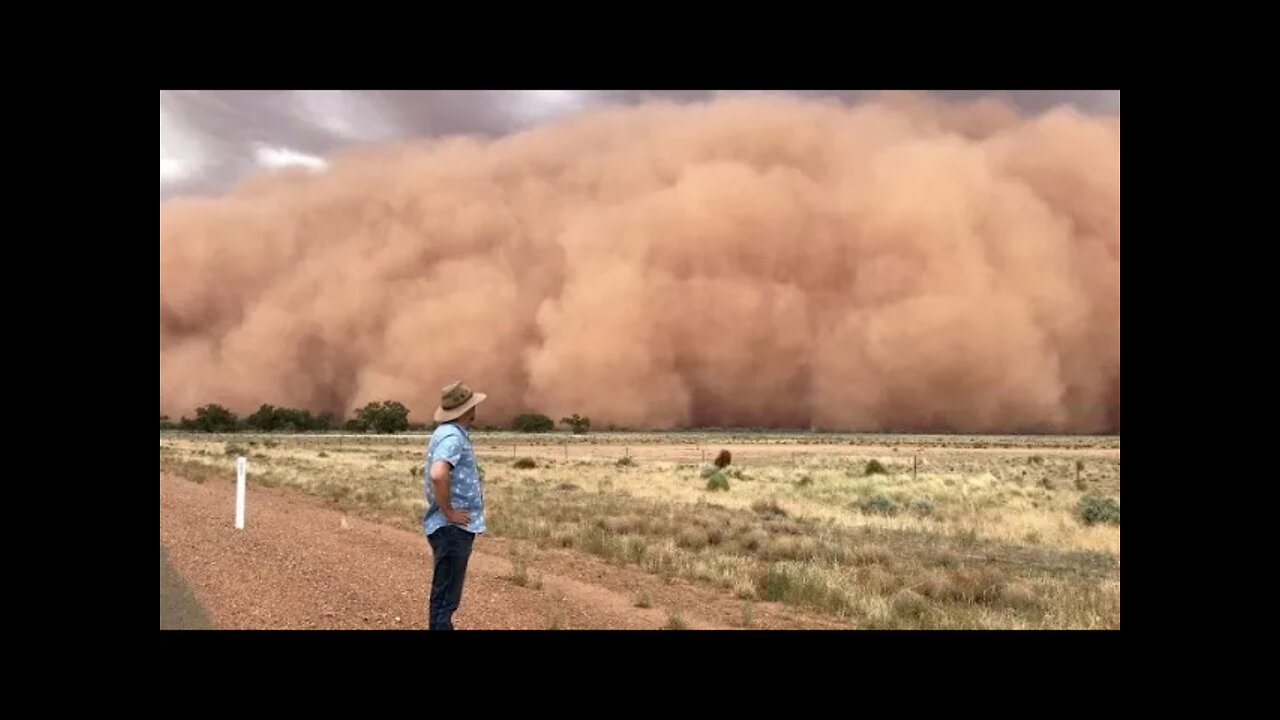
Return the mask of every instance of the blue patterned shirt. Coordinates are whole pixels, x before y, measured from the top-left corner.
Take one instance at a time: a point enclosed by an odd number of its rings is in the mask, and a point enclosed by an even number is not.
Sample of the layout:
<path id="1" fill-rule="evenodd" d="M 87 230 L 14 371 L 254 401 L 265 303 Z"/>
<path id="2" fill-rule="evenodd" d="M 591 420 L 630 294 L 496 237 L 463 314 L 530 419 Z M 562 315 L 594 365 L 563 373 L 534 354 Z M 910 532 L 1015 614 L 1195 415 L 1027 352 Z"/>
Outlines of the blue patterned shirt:
<path id="1" fill-rule="evenodd" d="M 443 460 L 452 466 L 449 483 L 451 507 L 455 510 L 464 510 L 470 513 L 470 522 L 463 528 L 472 533 L 483 533 L 486 528 L 484 512 L 484 499 L 473 447 L 467 431 L 459 425 L 449 422 L 440 425 L 433 433 L 426 450 L 425 467 L 425 492 L 428 509 L 423 521 L 424 531 L 428 536 L 448 524 L 442 509 L 436 504 L 430 476 L 431 466 L 437 461 Z"/>

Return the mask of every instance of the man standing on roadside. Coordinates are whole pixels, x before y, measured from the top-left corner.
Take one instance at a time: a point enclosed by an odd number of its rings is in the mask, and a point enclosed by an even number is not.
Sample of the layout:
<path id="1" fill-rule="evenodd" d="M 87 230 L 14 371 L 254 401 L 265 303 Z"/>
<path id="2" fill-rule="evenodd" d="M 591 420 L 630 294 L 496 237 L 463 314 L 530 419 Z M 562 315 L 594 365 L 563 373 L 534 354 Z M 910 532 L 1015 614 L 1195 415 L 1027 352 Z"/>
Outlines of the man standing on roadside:
<path id="1" fill-rule="evenodd" d="M 423 520 L 424 530 L 433 553 L 434 563 L 429 605 L 429 630 L 453 630 L 452 617 L 460 605 L 465 575 L 475 536 L 485 531 L 484 499 L 469 430 L 475 421 L 476 407 L 488 397 L 482 393 L 474 393 L 463 382 L 455 382 L 443 389 L 440 407 L 435 411 L 434 420 L 439 424 L 433 433 L 426 450 L 425 492 L 428 508 Z"/>

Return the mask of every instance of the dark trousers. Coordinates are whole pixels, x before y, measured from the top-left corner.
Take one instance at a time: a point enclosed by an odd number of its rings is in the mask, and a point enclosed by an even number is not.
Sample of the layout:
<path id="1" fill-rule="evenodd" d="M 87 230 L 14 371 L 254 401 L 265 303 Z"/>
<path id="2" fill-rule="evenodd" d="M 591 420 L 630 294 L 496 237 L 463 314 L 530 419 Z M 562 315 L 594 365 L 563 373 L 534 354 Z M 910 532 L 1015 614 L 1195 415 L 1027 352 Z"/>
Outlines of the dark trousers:
<path id="1" fill-rule="evenodd" d="M 433 576 L 429 604 L 429 630 L 453 630 L 452 617 L 460 604 L 466 571 L 475 535 L 455 525 L 446 525 L 427 537 L 434 556 Z"/>

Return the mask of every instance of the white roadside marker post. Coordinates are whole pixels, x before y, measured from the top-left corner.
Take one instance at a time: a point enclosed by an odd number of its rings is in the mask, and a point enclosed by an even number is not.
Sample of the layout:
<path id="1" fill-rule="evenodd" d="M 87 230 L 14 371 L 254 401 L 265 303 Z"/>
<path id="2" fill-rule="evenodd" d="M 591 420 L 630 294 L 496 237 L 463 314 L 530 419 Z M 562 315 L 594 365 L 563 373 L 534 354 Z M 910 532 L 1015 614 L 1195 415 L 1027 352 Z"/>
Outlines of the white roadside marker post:
<path id="1" fill-rule="evenodd" d="M 236 462 L 237 480 L 236 496 L 235 519 L 235 528 L 242 530 L 245 526 L 245 506 L 246 484 L 246 464 L 247 462 L 245 457 L 238 457 Z"/>

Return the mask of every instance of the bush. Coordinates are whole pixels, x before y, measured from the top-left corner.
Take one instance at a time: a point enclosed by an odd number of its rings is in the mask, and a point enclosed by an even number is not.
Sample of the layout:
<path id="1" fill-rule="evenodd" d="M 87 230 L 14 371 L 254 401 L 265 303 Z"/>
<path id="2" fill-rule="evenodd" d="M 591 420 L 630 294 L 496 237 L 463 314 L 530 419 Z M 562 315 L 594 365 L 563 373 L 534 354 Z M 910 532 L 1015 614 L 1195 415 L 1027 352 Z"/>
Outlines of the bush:
<path id="1" fill-rule="evenodd" d="M 677 536 L 676 541 L 677 546 L 683 548 L 693 550 L 700 550 L 710 544 L 710 539 L 707 532 L 698 528 L 683 528 Z"/>
<path id="2" fill-rule="evenodd" d="M 632 467 L 636 464 L 634 460 L 629 456 L 624 456 L 617 461 L 616 465 L 620 467 Z"/>
<path id="3" fill-rule="evenodd" d="M 539 433 L 550 432 L 554 430 L 554 423 L 551 418 L 544 415 L 533 413 L 517 415 L 513 420 L 512 425 L 512 429 L 519 432 L 528 433 Z"/>
<path id="4" fill-rule="evenodd" d="M 796 484 L 800 487 L 807 487 L 813 484 L 813 479 L 808 475 L 802 475 Z"/>
<path id="5" fill-rule="evenodd" d="M 263 432 L 282 431 L 299 431 L 304 432 L 328 430 L 334 426 L 336 420 L 332 412 L 326 412 L 317 416 L 304 409 L 276 407 L 269 404 L 262 404 L 259 409 L 245 419 L 243 424 L 247 428 Z"/>
<path id="6" fill-rule="evenodd" d="M 716 470 L 708 477 L 708 481 L 706 487 L 707 491 L 727 491 L 730 489 L 728 480 L 722 472 Z"/>
<path id="7" fill-rule="evenodd" d="M 865 467 L 864 475 L 869 476 L 878 474 L 883 475 L 887 474 L 887 470 L 883 464 L 879 461 L 875 459 L 868 461 Z"/>
<path id="8" fill-rule="evenodd" d="M 1120 504 L 1112 498 L 1105 498 L 1094 495 L 1088 495 L 1081 498 L 1077 506 L 1077 514 L 1083 523 L 1090 526 L 1101 523 L 1120 526 Z"/>
<path id="9" fill-rule="evenodd" d="M 517 551 L 513 553 L 511 562 L 512 568 L 512 572 L 508 579 L 514 584 L 521 587 L 526 587 L 534 589 L 541 589 L 542 585 L 541 578 L 534 575 L 529 572 L 528 559 L 524 554 Z"/>
<path id="10" fill-rule="evenodd" d="M 935 508 L 931 500 L 924 498 L 920 498 L 913 501 L 911 505 L 911 511 L 919 516 L 927 516 L 932 514 Z"/>
<path id="11" fill-rule="evenodd" d="M 406 431 L 409 426 L 408 419 L 409 411 L 403 404 L 393 401 L 385 401 L 380 403 L 372 402 L 357 411 L 355 419 L 362 430 L 388 434 Z"/>
<path id="12" fill-rule="evenodd" d="M 534 459 L 528 457 L 524 457 L 515 461 L 512 466 L 518 469 L 535 469 L 537 465 Z"/>
<path id="13" fill-rule="evenodd" d="M 721 450 L 715 459 L 714 464 L 716 467 L 722 469 L 728 466 L 731 462 L 731 453 L 727 450 Z"/>
<path id="14" fill-rule="evenodd" d="M 590 419 L 587 417 L 582 417 L 575 413 L 570 417 L 562 418 L 561 423 L 568 426 L 574 434 L 584 434 L 588 432 L 590 428 Z"/>
<path id="15" fill-rule="evenodd" d="M 252 429 L 265 432 L 276 430 L 278 427 L 275 408 L 268 404 L 263 404 L 257 411 L 250 415 L 245 419 L 245 423 Z"/>
<path id="16" fill-rule="evenodd" d="M 754 512 L 763 516 L 770 517 L 778 517 L 783 518 L 787 517 L 787 512 L 779 506 L 776 500 L 758 500 L 750 506 Z"/>
<path id="17" fill-rule="evenodd" d="M 236 415 L 225 407 L 215 404 L 209 404 L 196 409 L 196 419 L 189 424 L 192 429 L 207 433 L 226 432 L 235 432 L 239 421 Z M 183 423 L 187 423 L 184 417 Z"/>
<path id="18" fill-rule="evenodd" d="M 890 498 L 883 494 L 877 494 L 857 502 L 858 509 L 866 514 L 876 514 L 888 516 L 892 516 L 896 515 L 899 509 L 897 504 Z"/>

